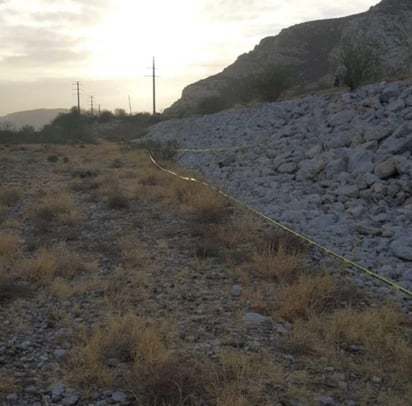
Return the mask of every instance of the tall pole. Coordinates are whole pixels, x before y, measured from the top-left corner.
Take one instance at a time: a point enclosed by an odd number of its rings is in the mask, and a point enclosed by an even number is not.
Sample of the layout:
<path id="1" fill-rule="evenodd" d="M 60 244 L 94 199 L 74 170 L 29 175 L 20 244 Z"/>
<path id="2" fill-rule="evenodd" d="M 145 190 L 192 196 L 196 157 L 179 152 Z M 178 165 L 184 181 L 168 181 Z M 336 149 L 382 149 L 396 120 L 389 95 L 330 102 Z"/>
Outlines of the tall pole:
<path id="1" fill-rule="evenodd" d="M 80 115 L 80 82 L 78 81 L 76 82 L 77 86 L 77 94 L 78 108 L 78 112 Z"/>
<path id="2" fill-rule="evenodd" d="M 129 106 L 129 110 L 131 116 L 132 114 L 132 109 L 130 95 L 128 95 Z"/>
<path id="3" fill-rule="evenodd" d="M 153 115 L 157 114 L 156 113 L 156 85 L 155 80 L 156 76 L 155 69 L 155 57 L 153 57 L 152 73 L 153 91 Z"/>
<path id="4" fill-rule="evenodd" d="M 91 113 L 92 116 L 94 113 L 94 108 L 93 101 L 94 97 L 92 96 L 90 96 Z"/>

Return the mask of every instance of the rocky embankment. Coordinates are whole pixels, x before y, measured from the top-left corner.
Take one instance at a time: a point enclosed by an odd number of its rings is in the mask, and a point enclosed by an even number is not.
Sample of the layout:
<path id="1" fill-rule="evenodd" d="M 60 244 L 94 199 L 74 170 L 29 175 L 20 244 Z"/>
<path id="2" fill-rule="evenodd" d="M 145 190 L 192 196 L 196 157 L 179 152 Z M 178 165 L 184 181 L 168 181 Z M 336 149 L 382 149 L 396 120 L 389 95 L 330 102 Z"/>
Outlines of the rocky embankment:
<path id="1" fill-rule="evenodd" d="M 368 85 L 353 92 L 345 91 L 327 96 L 311 96 L 248 108 L 231 110 L 208 116 L 163 122 L 151 128 L 148 137 L 164 140 L 177 140 L 181 148 L 205 149 L 214 148 L 228 148 L 224 150 L 179 153 L 178 162 L 185 167 L 199 170 L 205 174 L 212 184 L 241 199 L 275 219 L 303 233 L 352 260 L 394 281 L 404 288 L 412 290 L 412 80 Z M 363 278 L 363 283 L 370 283 L 368 278 Z"/>

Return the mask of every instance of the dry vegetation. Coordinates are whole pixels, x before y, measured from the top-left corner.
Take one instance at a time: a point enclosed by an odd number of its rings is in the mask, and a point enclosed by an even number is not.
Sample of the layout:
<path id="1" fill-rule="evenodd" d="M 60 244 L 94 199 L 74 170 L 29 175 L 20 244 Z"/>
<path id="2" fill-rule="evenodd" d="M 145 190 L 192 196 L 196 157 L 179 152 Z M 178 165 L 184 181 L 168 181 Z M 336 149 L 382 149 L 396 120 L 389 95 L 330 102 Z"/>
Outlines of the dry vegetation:
<path id="1" fill-rule="evenodd" d="M 15 152 L 5 177 L 19 174 L 21 185 L 0 187 L 0 268 L 0 346 L 16 333 L 9 318 L 17 312 L 30 317 L 32 311 L 56 330 L 65 329 L 64 341 L 57 333 L 48 335 L 41 344 L 51 351 L 64 343 L 68 355 L 46 368 L 29 372 L 40 375 L 44 391 L 53 382 L 62 379 L 78 389 L 86 403 L 93 390 L 122 390 L 129 394 L 130 404 L 159 405 L 226 405 L 319 404 L 315 397 L 322 395 L 333 397 L 339 405 L 350 399 L 361 405 L 406 405 L 412 396 L 412 388 L 408 378 L 412 369 L 411 325 L 409 316 L 402 313 L 393 303 L 385 302 L 353 284 L 339 272 L 339 265 L 324 269 L 311 259 L 310 248 L 289 235 L 271 229 L 230 203 L 215 191 L 198 184 L 177 179 L 156 169 L 142 150 L 105 144 L 82 147 L 53 147 L 31 146 Z M 0 395 L 6 395 L 27 384 L 27 375 L 17 374 L 13 364 L 0 357 Z M 247 312 L 258 312 L 270 317 L 270 322 L 257 326 L 245 326 L 242 317 Z M 241 283 L 242 289 L 238 295 L 231 294 L 231 286 Z M 21 335 L 35 334 L 35 323 Z M 0 156 L 11 154 L 6 146 Z"/>

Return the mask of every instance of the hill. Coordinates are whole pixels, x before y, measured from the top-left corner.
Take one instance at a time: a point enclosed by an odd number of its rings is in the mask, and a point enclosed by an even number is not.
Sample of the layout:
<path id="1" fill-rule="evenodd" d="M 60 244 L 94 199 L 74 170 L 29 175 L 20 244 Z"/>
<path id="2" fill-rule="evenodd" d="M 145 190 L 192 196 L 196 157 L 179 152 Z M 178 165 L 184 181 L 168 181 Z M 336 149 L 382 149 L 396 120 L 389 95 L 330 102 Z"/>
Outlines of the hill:
<path id="1" fill-rule="evenodd" d="M 4 116 L 0 116 L 0 125 L 7 123 L 13 127 L 19 129 L 27 125 L 32 126 L 37 130 L 41 129 L 45 125 L 51 122 L 58 114 L 68 112 L 68 109 L 56 108 L 58 109 L 39 109 L 23 111 L 12 113 Z"/>
<path id="2" fill-rule="evenodd" d="M 380 60 L 380 76 L 385 77 L 404 72 L 410 72 L 412 67 L 412 47 L 410 39 L 412 35 L 412 3 L 408 0 L 384 0 L 366 12 L 346 17 L 307 22 L 284 29 L 278 35 L 265 38 L 250 52 L 242 55 L 231 65 L 218 74 L 189 85 L 183 90 L 182 97 L 164 112 L 170 115 L 179 116 L 208 111 L 198 111 L 209 107 L 202 105 L 212 98 L 214 106 L 218 104 L 216 99 L 232 92 L 229 105 L 243 100 L 238 90 L 247 78 L 253 77 L 274 66 L 284 67 L 294 73 L 294 89 L 303 92 L 332 86 L 339 61 L 338 55 L 346 42 L 351 41 L 357 44 L 362 43 L 372 44 Z"/>

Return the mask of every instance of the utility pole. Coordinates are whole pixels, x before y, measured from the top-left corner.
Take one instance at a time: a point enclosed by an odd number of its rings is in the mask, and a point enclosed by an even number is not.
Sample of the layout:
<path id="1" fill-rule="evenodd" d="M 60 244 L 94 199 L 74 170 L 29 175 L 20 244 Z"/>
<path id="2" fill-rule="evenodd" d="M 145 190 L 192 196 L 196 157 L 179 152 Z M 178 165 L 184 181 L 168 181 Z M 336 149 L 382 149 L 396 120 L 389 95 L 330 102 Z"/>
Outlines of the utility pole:
<path id="1" fill-rule="evenodd" d="M 153 115 L 157 114 L 156 113 L 156 74 L 155 57 L 153 57 L 152 64 L 152 73 L 150 76 L 152 77 L 152 81 L 153 105 Z"/>
<path id="2" fill-rule="evenodd" d="M 132 115 L 132 109 L 130 95 L 128 95 L 129 107 L 130 115 Z"/>
<path id="3" fill-rule="evenodd" d="M 92 96 L 90 96 L 90 101 L 91 111 L 91 115 L 95 114 L 94 113 L 94 109 L 93 102 L 94 97 Z"/>
<path id="4" fill-rule="evenodd" d="M 98 104 L 98 114 L 100 117 L 101 109 L 100 104 Z"/>
<path id="5" fill-rule="evenodd" d="M 77 106 L 78 114 L 80 114 L 80 85 L 81 85 L 80 81 L 77 81 L 72 84 L 75 86 L 75 89 L 71 89 L 74 90 L 76 92 L 77 96 Z"/>
<path id="6" fill-rule="evenodd" d="M 152 72 L 153 93 L 153 115 L 157 114 L 156 113 L 156 79 L 155 81 L 156 76 L 155 59 L 155 57 L 153 57 Z"/>
<path id="7" fill-rule="evenodd" d="M 78 114 L 80 114 L 80 82 L 78 81 L 76 82 L 77 86 L 77 93 L 78 109 Z"/>

